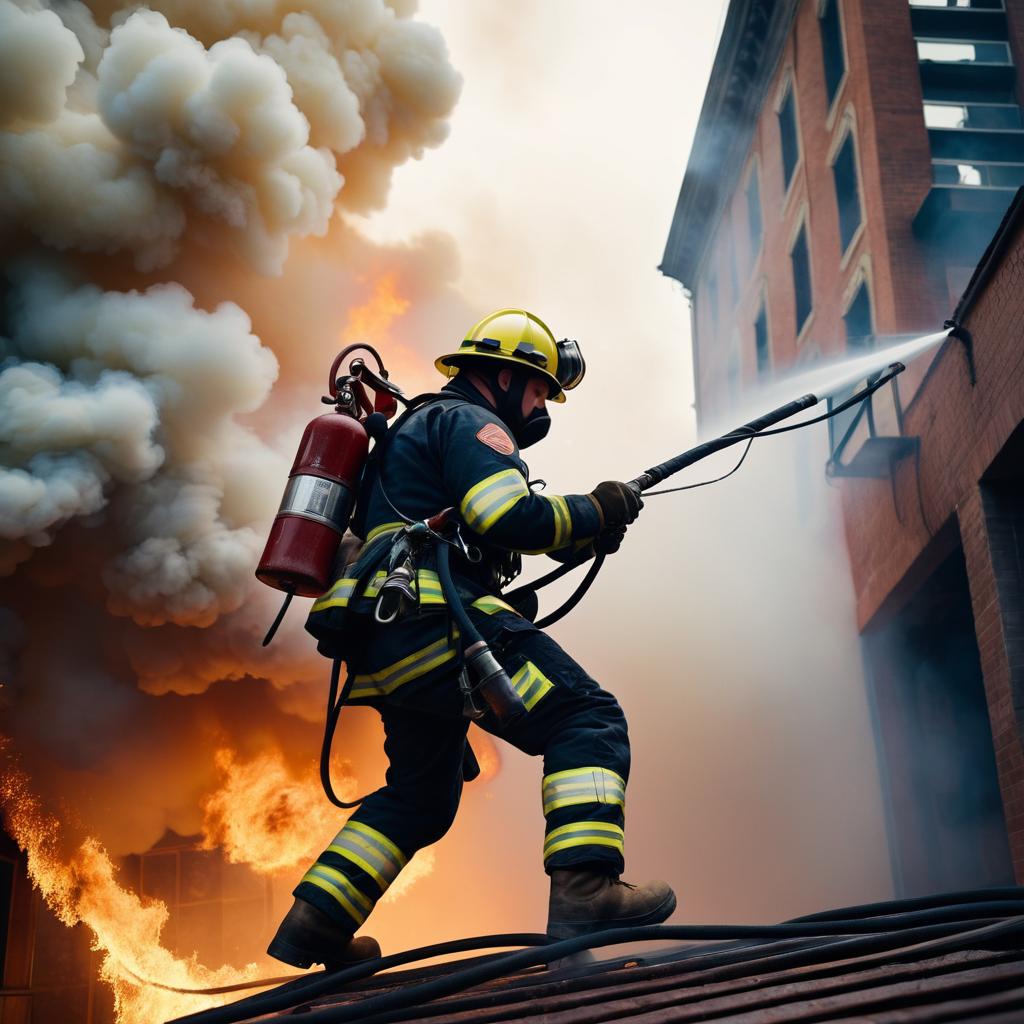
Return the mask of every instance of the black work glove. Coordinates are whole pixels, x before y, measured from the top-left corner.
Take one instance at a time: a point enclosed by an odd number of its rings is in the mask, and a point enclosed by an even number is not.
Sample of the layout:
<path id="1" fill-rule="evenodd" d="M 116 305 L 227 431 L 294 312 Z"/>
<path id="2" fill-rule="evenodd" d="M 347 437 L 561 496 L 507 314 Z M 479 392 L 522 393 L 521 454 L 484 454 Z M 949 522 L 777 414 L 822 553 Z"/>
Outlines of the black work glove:
<path id="1" fill-rule="evenodd" d="M 622 481 L 605 481 L 597 485 L 587 496 L 597 506 L 602 518 L 602 533 L 608 532 L 631 523 L 636 519 L 643 506 L 639 494 Z"/>
<path id="2" fill-rule="evenodd" d="M 595 555 L 609 555 L 618 551 L 626 532 L 626 526 L 622 526 L 611 530 L 605 531 L 593 539 L 592 544 Z"/>

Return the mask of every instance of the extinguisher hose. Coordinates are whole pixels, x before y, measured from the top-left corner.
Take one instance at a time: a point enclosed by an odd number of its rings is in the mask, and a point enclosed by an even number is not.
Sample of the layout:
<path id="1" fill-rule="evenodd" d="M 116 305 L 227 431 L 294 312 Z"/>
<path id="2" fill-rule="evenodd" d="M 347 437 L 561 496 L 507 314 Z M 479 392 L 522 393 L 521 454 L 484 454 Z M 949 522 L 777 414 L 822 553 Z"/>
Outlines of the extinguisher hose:
<path id="1" fill-rule="evenodd" d="M 275 635 L 295 595 L 295 590 L 287 590 L 285 598 L 273 622 L 267 632 L 262 642 L 262 646 L 267 647 Z"/>
<path id="2" fill-rule="evenodd" d="M 438 575 L 446 601 L 453 617 L 462 635 L 462 650 L 482 641 L 482 637 L 467 613 L 452 576 L 450 565 L 450 546 L 444 542 L 438 542 L 437 547 L 437 563 Z"/>
<path id="3" fill-rule="evenodd" d="M 320 778 L 324 792 L 331 803 L 342 809 L 350 809 L 358 806 L 366 797 L 362 796 L 350 802 L 343 801 L 335 794 L 330 774 L 330 760 L 334 737 L 340 713 L 350 693 L 354 679 L 354 674 L 349 672 L 339 697 L 338 693 L 342 660 L 334 658 L 331 674 L 324 736 L 320 759 Z"/>

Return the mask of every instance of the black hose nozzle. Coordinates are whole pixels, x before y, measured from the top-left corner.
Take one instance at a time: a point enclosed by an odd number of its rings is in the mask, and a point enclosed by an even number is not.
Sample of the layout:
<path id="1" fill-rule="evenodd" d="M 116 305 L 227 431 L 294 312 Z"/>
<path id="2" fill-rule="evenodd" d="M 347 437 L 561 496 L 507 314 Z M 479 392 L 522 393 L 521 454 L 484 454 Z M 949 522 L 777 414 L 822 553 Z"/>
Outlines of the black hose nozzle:
<path id="1" fill-rule="evenodd" d="M 721 436 L 703 443 L 677 456 L 649 469 L 630 482 L 629 486 L 639 493 L 656 485 L 669 476 L 720 450 L 748 439 L 766 428 L 817 404 L 819 400 L 817 396 L 808 394 L 764 415 Z"/>

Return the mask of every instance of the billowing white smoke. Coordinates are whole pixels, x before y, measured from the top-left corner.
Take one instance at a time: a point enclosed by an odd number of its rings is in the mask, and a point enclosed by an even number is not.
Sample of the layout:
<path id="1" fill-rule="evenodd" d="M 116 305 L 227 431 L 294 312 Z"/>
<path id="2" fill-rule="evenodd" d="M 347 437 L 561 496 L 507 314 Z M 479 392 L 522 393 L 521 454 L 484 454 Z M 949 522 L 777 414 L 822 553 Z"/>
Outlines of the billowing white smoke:
<path id="1" fill-rule="evenodd" d="M 112 610 L 150 626 L 164 622 L 205 625 L 241 604 L 261 542 L 252 524 L 264 521 L 277 487 L 257 487 L 251 476 L 255 468 L 263 483 L 282 476 L 281 458 L 233 417 L 256 410 L 268 396 L 277 372 L 277 360 L 251 332 L 249 318 L 236 305 L 224 304 L 211 313 L 196 309 L 189 294 L 177 284 L 155 286 L 143 293 L 103 292 L 91 285 L 75 286 L 57 274 L 34 268 L 22 273 L 11 297 L 11 350 L 0 373 L 0 535 L 25 547 L 49 543 L 57 529 L 69 520 L 107 510 L 120 548 L 104 574 Z"/>
<path id="2" fill-rule="evenodd" d="M 253 574 L 301 426 L 316 411 L 321 383 L 353 306 L 364 302 L 373 280 L 394 269 L 436 326 L 454 270 L 450 251 L 436 240 L 393 251 L 375 248 L 334 214 L 341 209 L 363 211 L 384 202 L 393 168 L 443 141 L 460 85 L 438 30 L 413 20 L 414 4 L 400 0 L 169 0 L 142 5 L 121 0 L 0 0 L 0 239 L 5 255 L 24 249 L 0 280 L 0 726 L 48 806 L 72 807 L 80 825 L 117 854 L 145 850 L 169 827 L 186 834 L 203 828 L 200 796 L 221 784 L 212 755 L 219 747 L 235 750 L 243 761 L 278 749 L 294 778 L 306 778 L 320 727 L 325 664 L 293 612 L 269 650 L 259 644 L 280 598 L 256 582 Z M 364 728 L 346 737 L 346 748 L 374 773 L 380 738 Z M 273 389 L 280 370 L 296 393 Z"/>
<path id="3" fill-rule="evenodd" d="M 337 202 L 346 202 L 345 162 L 357 182 L 352 206 L 383 200 L 392 167 L 442 140 L 460 84 L 435 28 L 411 21 L 412 5 L 366 0 L 351 4 L 266 0 L 212 4 L 188 0 L 142 5 L 0 0 L 0 228 L 26 231 L 54 249 L 130 254 L 139 269 L 166 266 L 190 235 L 203 252 L 227 246 L 244 254 L 257 271 L 278 272 L 292 239 L 325 234 Z M 144 624 L 206 625 L 243 602 L 264 528 L 280 490 L 282 458 L 235 419 L 262 406 L 276 375 L 276 363 L 239 307 L 222 303 L 212 314 L 196 308 L 188 292 L 172 283 L 125 294 L 77 284 L 39 259 L 21 268 L 12 290 L 0 382 L 0 573 L 9 573 L 66 523 L 106 524 L 118 543 L 102 572 L 109 610 Z"/>
<path id="4" fill-rule="evenodd" d="M 0 138 L 0 224 L 22 226 L 50 247 L 108 253 L 129 251 L 140 270 L 165 265 L 173 258 L 190 221 L 228 227 L 228 239 L 263 273 L 280 272 L 291 238 L 325 234 L 337 202 L 360 209 L 383 202 L 393 166 L 442 141 L 460 83 L 436 31 L 379 0 L 354 4 L 269 2 L 220 4 L 177 2 L 112 10 L 110 35 L 81 3 L 62 4 L 52 10 L 0 0 L 0 129 L 7 129 Z"/>

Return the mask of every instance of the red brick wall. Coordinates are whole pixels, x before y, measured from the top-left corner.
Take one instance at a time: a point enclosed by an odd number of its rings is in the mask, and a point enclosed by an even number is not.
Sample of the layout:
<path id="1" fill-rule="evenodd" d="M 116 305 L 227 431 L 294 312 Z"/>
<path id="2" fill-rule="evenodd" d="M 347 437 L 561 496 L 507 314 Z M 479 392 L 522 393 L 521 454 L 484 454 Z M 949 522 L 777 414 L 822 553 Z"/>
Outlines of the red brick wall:
<path id="1" fill-rule="evenodd" d="M 1021 732 L 1024 710 L 1020 700 L 1024 666 L 1021 650 L 1022 607 L 1019 579 L 1006 572 L 1007 562 L 1019 556 L 1019 551 L 1006 550 L 1001 543 L 1012 530 L 1013 517 L 1018 524 L 1024 517 L 1024 501 L 1019 496 L 1010 508 L 992 508 L 1002 503 L 975 486 L 957 509 L 970 581 L 973 606 L 997 767 L 1011 852 L 1017 881 L 1024 884 L 1024 750 Z"/>
<path id="2" fill-rule="evenodd" d="M 848 544 L 856 594 L 859 625 L 863 628 L 900 587 L 942 524 L 958 520 L 967 564 L 1006 816 L 1018 880 L 1024 882 L 1024 754 L 1021 747 L 1021 724 L 1024 719 L 1024 654 L 1020 633 L 1023 616 L 1019 587 L 998 560 L 1008 558 L 1006 538 L 1000 539 L 998 524 L 1008 520 L 990 494 L 987 519 L 980 480 L 1024 416 L 1024 346 L 1020 345 L 1024 316 L 1024 229 L 1021 225 L 998 270 L 965 320 L 974 340 L 977 386 L 970 386 L 962 345 L 953 339 L 943 346 L 916 398 L 906 412 L 905 434 L 921 438 L 918 493 L 918 468 L 910 457 L 897 466 L 892 487 L 889 480 L 846 480 L 842 482 Z"/>
<path id="3" fill-rule="evenodd" d="M 764 243 L 757 258 L 750 252 L 744 176 L 725 209 L 695 284 L 700 403 L 701 412 L 723 411 L 726 401 L 729 348 L 739 338 L 743 380 L 749 384 L 757 377 L 753 328 L 763 292 L 766 296 L 773 363 L 777 368 L 844 351 L 843 300 L 865 255 L 870 261 L 869 284 L 877 333 L 888 334 L 938 329 L 950 309 L 944 274 L 929 276 L 927 254 L 912 235 L 911 222 L 931 182 L 930 152 L 922 115 L 920 87 L 908 6 L 888 0 L 840 0 L 847 72 L 830 109 L 827 98 L 816 0 L 803 0 L 771 81 L 753 136 L 748 161 L 757 160 L 760 184 Z M 843 133 L 844 115 L 853 110 L 863 227 L 847 255 L 841 252 L 837 204 L 829 151 Z M 794 296 L 789 251 L 791 238 L 805 203 L 812 265 L 814 318 L 797 345 Z M 774 107 L 780 84 L 791 71 L 795 84 L 801 156 L 788 197 L 784 194 L 779 126 Z M 740 294 L 727 295 L 729 234 L 734 239 Z M 714 330 L 705 286 L 713 268 L 718 278 L 719 312 Z"/>

